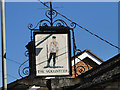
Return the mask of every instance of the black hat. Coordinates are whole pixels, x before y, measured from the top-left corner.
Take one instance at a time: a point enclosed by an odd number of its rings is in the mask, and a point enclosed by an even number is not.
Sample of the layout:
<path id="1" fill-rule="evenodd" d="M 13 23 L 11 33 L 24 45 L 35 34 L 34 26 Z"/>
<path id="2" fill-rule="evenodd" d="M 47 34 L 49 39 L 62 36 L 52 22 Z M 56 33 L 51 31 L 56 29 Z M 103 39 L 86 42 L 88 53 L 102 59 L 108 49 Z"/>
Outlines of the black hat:
<path id="1" fill-rule="evenodd" d="M 57 37 L 55 36 L 51 37 L 54 39 Z"/>

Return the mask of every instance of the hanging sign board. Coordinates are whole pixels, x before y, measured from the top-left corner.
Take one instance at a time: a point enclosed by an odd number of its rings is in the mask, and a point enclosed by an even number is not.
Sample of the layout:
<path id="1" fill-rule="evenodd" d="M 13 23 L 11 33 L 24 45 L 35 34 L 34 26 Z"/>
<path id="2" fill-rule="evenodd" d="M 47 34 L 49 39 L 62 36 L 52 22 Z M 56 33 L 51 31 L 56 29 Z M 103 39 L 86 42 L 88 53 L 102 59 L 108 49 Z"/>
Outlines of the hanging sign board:
<path id="1" fill-rule="evenodd" d="M 34 32 L 34 37 L 35 53 L 35 60 L 36 72 L 36 76 L 66 76 L 71 75 L 71 48 L 70 44 L 71 46 L 70 39 L 70 31 L 68 30 L 61 30 L 63 31 L 48 32 L 50 31 L 40 32 Z"/>

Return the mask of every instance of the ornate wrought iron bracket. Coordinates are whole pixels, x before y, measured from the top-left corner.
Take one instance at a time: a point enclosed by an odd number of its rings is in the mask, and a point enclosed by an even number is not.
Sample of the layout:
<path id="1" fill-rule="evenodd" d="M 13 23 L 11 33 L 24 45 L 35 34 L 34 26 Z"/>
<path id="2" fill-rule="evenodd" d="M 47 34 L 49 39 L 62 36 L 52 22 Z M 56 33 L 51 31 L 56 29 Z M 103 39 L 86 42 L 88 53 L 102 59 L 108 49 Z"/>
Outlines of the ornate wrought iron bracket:
<path id="1" fill-rule="evenodd" d="M 74 22 L 70 23 L 70 25 L 67 24 L 64 20 L 60 19 L 56 19 L 56 18 L 58 15 L 58 13 L 54 10 L 52 8 L 52 4 L 50 1 L 50 10 L 48 10 L 45 12 L 45 16 L 49 19 L 43 19 L 38 22 L 36 26 L 33 26 L 33 24 L 30 24 L 27 26 L 28 28 L 31 32 L 31 37 L 31 41 L 33 41 L 33 34 L 32 36 L 33 33 L 32 32 L 35 31 L 39 31 L 40 29 L 40 27 L 66 27 L 71 28 L 73 39 L 73 55 L 75 56 L 77 52 L 78 53 L 81 53 L 81 50 L 79 49 L 77 49 L 75 42 L 74 30 L 76 27 L 76 23 Z M 85 70 L 84 66 L 80 66 L 76 67 L 75 61 L 75 57 L 74 59 L 74 65 L 75 77 L 78 75 L 76 71 L 77 71 L 78 68 L 79 70 L 80 74 L 81 73 L 85 71 Z M 24 69 L 23 67 L 22 73 L 25 75 L 29 75 L 29 72 L 31 72 L 25 69 L 31 69 L 29 67 L 25 67 Z M 22 64 L 20 66 L 18 70 L 18 72 L 21 78 L 22 77 L 23 77 L 20 72 L 20 69 L 23 65 L 24 64 L 29 60 L 26 61 Z M 28 56 L 28 53 L 30 52 L 26 52 L 25 56 Z"/>
<path id="2" fill-rule="evenodd" d="M 23 78 L 23 76 L 28 76 L 29 75 L 29 71 L 30 67 L 26 67 L 22 69 L 22 73 L 21 70 L 22 66 L 28 61 L 30 60 L 26 60 L 26 61 L 22 63 L 19 67 L 18 72 L 19 76 Z"/>
<path id="3" fill-rule="evenodd" d="M 45 13 L 45 14 L 48 19 L 44 19 L 39 21 L 37 25 L 33 27 L 33 25 L 31 24 L 28 25 L 28 29 L 32 31 L 35 30 L 33 31 L 38 30 L 39 30 L 39 27 L 43 26 L 47 27 L 50 26 L 63 27 L 68 27 L 74 29 L 76 27 L 76 23 L 73 22 L 68 26 L 66 22 L 61 19 L 54 19 L 57 17 L 58 13 L 54 10 L 52 9 L 52 5 L 50 1 L 50 10 L 47 10 Z"/>

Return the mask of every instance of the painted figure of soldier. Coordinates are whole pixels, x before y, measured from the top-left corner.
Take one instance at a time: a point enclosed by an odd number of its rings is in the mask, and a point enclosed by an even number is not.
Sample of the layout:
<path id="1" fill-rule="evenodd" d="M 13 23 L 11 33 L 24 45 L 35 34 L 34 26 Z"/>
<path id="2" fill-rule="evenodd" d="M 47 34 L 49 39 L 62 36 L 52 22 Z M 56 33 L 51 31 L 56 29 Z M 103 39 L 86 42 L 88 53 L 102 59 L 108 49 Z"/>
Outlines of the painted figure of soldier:
<path id="1" fill-rule="evenodd" d="M 47 61 L 47 66 L 43 67 L 46 68 L 50 67 L 50 62 L 53 56 L 53 69 L 55 67 L 56 61 L 56 57 L 58 54 L 58 42 L 56 42 L 56 37 L 54 35 L 52 38 L 52 42 L 50 42 L 50 49 L 49 47 L 50 54 L 49 59 Z"/>

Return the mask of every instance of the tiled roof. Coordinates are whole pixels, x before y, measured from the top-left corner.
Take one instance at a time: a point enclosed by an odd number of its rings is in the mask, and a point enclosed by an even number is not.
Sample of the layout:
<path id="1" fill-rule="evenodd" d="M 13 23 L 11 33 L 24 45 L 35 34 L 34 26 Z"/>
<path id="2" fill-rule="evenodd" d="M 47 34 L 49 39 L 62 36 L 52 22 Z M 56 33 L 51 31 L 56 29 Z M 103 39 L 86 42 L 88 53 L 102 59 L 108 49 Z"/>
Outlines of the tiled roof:
<path id="1" fill-rule="evenodd" d="M 63 88 L 69 89 L 72 88 L 70 89 L 76 90 L 80 90 L 78 89 L 83 90 L 81 89 L 86 90 L 87 90 L 94 87 L 94 88 L 97 87 L 101 86 L 109 82 L 109 83 L 118 79 L 120 79 L 120 54 L 119 54 L 114 57 L 110 59 L 98 66 L 84 73 L 79 76 L 78 76 L 81 80 L 79 83 L 72 86 L 68 86 Z"/>

